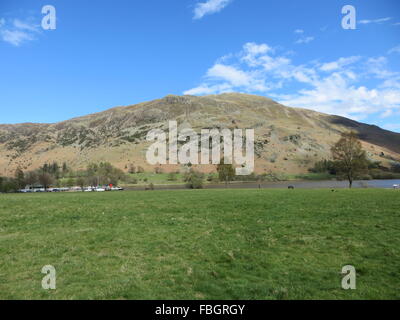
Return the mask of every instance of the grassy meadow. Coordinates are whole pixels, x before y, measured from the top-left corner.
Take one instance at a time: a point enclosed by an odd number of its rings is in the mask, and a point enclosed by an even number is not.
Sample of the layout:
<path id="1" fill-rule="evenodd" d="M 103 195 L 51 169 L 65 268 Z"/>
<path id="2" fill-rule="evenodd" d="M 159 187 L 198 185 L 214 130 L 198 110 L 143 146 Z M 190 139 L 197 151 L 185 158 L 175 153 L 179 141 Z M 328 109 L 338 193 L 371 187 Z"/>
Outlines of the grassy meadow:
<path id="1" fill-rule="evenodd" d="M 29 194 L 0 195 L 0 299 L 400 299 L 400 192 L 395 190 L 380 190 L 368 189 L 331 191 L 326 190 L 195 190 L 99 193 Z M 357 268 L 357 290 L 346 290 L 341 289 L 341 267 L 351 264 Z M 53 265 L 57 272 L 57 290 L 45 291 L 41 286 L 43 265 Z"/>

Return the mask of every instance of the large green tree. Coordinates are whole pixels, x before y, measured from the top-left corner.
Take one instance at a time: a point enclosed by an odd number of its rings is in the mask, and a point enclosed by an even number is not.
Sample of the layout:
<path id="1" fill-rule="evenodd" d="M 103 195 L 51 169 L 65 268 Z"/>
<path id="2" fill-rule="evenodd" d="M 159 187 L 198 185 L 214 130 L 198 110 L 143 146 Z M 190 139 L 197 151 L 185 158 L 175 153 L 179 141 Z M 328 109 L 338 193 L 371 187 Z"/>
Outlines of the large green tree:
<path id="1" fill-rule="evenodd" d="M 361 174 L 368 170 L 368 161 L 366 156 L 366 152 L 364 151 L 356 133 L 352 132 L 348 133 L 343 133 L 339 141 L 332 147 L 331 151 L 335 162 L 335 166 L 338 175 L 346 178 L 349 182 L 349 188 L 352 188 L 353 182 Z"/>

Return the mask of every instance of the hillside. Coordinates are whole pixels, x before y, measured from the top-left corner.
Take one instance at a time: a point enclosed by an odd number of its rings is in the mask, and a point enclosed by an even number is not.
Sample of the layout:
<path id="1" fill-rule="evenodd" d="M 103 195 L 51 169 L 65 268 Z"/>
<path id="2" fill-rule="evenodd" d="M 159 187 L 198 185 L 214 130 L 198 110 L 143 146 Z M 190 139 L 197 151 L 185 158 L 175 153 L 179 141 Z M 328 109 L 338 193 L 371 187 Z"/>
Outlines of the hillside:
<path id="1" fill-rule="evenodd" d="M 341 132 L 352 130 L 358 132 L 369 157 L 388 165 L 392 159 L 400 160 L 400 134 L 384 130 L 378 127 L 365 124 L 341 117 L 328 115 L 309 110 L 287 107 L 264 97 L 234 93 L 200 97 L 194 96 L 167 96 L 161 99 L 130 106 L 113 108 L 106 111 L 52 124 L 36 124 L 30 123 L 10 125 L 0 125 L 0 175 L 12 175 L 18 166 L 25 170 L 35 169 L 47 162 L 57 161 L 61 163 L 65 161 L 74 169 L 84 168 L 89 162 L 107 161 L 124 170 L 130 163 L 152 170 L 145 160 L 145 152 L 148 144 L 145 140 L 147 132 L 154 128 L 168 129 L 168 120 L 177 120 L 181 127 L 190 126 L 199 133 L 202 128 L 255 128 L 256 172 L 304 173 L 318 160 L 329 158 L 331 145 L 337 141 Z M 201 166 L 202 171 L 213 171 L 213 166 Z M 172 166 L 165 166 L 166 171 L 180 169 Z"/>

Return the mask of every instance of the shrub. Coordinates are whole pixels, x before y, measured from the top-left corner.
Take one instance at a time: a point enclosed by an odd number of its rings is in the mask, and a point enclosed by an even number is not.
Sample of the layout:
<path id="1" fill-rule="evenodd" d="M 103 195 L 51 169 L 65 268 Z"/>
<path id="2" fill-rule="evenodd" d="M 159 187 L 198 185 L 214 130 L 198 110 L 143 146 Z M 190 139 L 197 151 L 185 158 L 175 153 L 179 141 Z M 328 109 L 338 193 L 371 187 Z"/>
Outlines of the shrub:
<path id="1" fill-rule="evenodd" d="M 184 179 L 186 183 L 186 187 L 192 189 L 201 189 L 203 188 L 204 174 L 196 171 L 192 169 L 191 168 L 189 172 L 185 174 L 185 179 Z"/>

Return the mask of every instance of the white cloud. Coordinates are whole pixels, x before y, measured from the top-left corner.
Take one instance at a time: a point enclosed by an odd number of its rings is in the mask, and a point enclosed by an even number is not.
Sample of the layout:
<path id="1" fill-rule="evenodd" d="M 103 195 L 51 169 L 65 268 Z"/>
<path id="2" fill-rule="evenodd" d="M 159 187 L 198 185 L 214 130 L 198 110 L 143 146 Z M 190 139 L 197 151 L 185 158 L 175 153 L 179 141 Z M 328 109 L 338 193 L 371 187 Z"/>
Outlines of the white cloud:
<path id="1" fill-rule="evenodd" d="M 391 71 L 387 69 L 387 63 L 388 61 L 386 57 L 380 56 L 381 57 L 377 57 L 369 58 L 364 62 L 365 68 L 368 72 L 369 75 L 370 73 L 374 77 L 378 79 L 382 79 L 386 81 L 389 80 L 394 80 L 398 77 L 399 73 Z"/>
<path id="2" fill-rule="evenodd" d="M 388 51 L 388 54 L 396 53 L 400 53 L 400 45 L 397 46 L 393 48 Z"/>
<path id="3" fill-rule="evenodd" d="M 223 85 L 215 85 L 211 86 L 205 85 L 206 86 L 201 86 L 188 90 L 183 93 L 186 95 L 208 95 L 218 93 L 222 93 L 233 92 L 234 90 L 230 85 L 226 84 L 221 84 Z"/>
<path id="4" fill-rule="evenodd" d="M 387 57 L 374 57 L 370 58 L 357 56 L 342 57 L 334 61 L 322 63 L 313 61 L 306 64 L 297 65 L 286 55 L 277 53 L 278 49 L 272 48 L 266 44 L 246 43 L 240 52 L 227 55 L 222 64 L 219 59 L 206 73 L 200 85 L 183 93 L 196 95 L 211 94 L 235 91 L 268 95 L 281 103 L 294 107 L 308 108 L 327 113 L 340 115 L 360 120 L 371 114 L 387 117 L 396 112 L 400 112 L 400 72 L 395 72 L 387 69 Z"/>
<path id="5" fill-rule="evenodd" d="M 3 30 L 2 29 L 1 34 L 3 41 L 7 42 L 15 46 L 20 46 L 23 42 L 33 40 L 35 39 L 28 33 L 23 31 L 15 30 Z"/>
<path id="6" fill-rule="evenodd" d="M 23 22 L 22 21 L 18 19 L 14 19 L 13 22 L 14 27 L 21 30 L 25 30 L 33 32 L 39 32 L 39 26 L 31 23 Z"/>
<path id="7" fill-rule="evenodd" d="M 345 73 L 334 73 L 326 77 L 313 84 L 312 89 L 302 89 L 297 93 L 289 96 L 284 99 L 280 100 L 281 103 L 292 106 L 306 108 L 310 108 L 327 113 L 341 115 L 361 119 L 370 114 L 378 112 L 382 114 L 387 114 L 388 110 L 400 108 L 400 91 L 396 90 L 379 90 L 376 88 L 369 89 L 364 86 L 357 86 L 353 83 L 353 79 Z"/>
<path id="8" fill-rule="evenodd" d="M 296 41 L 295 43 L 298 44 L 305 44 L 309 43 L 314 40 L 314 37 L 310 36 L 306 37 L 303 37 Z"/>
<path id="9" fill-rule="evenodd" d="M 255 55 L 259 54 L 263 54 L 273 50 L 273 49 L 266 44 L 261 44 L 259 45 L 255 43 L 248 43 L 244 45 L 245 50 L 250 54 Z"/>
<path id="10" fill-rule="evenodd" d="M 294 32 L 294 33 L 299 34 L 303 34 L 304 32 L 304 30 L 300 29 L 296 29 Z"/>
<path id="11" fill-rule="evenodd" d="M 228 4 L 230 4 L 232 0 L 208 0 L 205 2 L 197 3 L 194 12 L 194 19 L 200 19 L 209 14 L 213 14 L 218 12 L 225 8 Z"/>
<path id="12" fill-rule="evenodd" d="M 3 17 L 0 21 L 0 38 L 4 41 L 9 43 L 15 46 L 20 46 L 23 42 L 31 41 L 36 39 L 34 34 L 40 33 L 39 26 L 29 22 L 24 22 L 18 19 L 12 20 L 12 22 L 7 24 L 5 19 Z"/>
<path id="13" fill-rule="evenodd" d="M 353 57 L 343 58 L 343 57 L 339 59 L 336 61 L 331 62 L 322 64 L 320 68 L 320 70 L 328 72 L 336 70 L 341 69 L 345 66 L 352 64 L 358 61 L 362 57 L 356 56 L 351 56 Z"/>
<path id="14" fill-rule="evenodd" d="M 207 80 L 207 84 L 200 85 L 200 86 L 184 92 L 184 94 L 189 94 L 193 95 L 198 94 L 204 94 L 221 93 L 234 91 L 235 88 L 242 88 L 246 91 L 250 91 L 254 90 L 259 91 L 266 91 L 268 88 L 262 75 L 257 71 L 244 71 L 232 66 L 217 63 L 207 71 L 205 78 Z"/>
<path id="15" fill-rule="evenodd" d="M 392 24 L 395 26 L 400 26 L 400 22 L 398 22 L 396 23 Z"/>
<path id="16" fill-rule="evenodd" d="M 259 56 L 267 53 L 273 51 L 273 49 L 267 45 L 263 44 L 259 45 L 254 43 L 246 43 L 243 48 L 245 53 L 240 59 L 250 65 L 254 66 L 260 63 Z"/>
<path id="17" fill-rule="evenodd" d="M 210 68 L 207 73 L 207 77 L 213 79 L 226 81 L 230 83 L 234 86 L 244 86 L 248 84 L 251 80 L 251 76 L 245 72 L 239 70 L 234 67 L 220 64 L 217 64 Z"/>
<path id="18" fill-rule="evenodd" d="M 372 20 L 361 20 L 357 22 L 360 24 L 365 24 L 378 23 L 382 23 L 388 21 L 392 19 L 391 17 L 385 17 L 387 18 L 383 18 Z"/>

